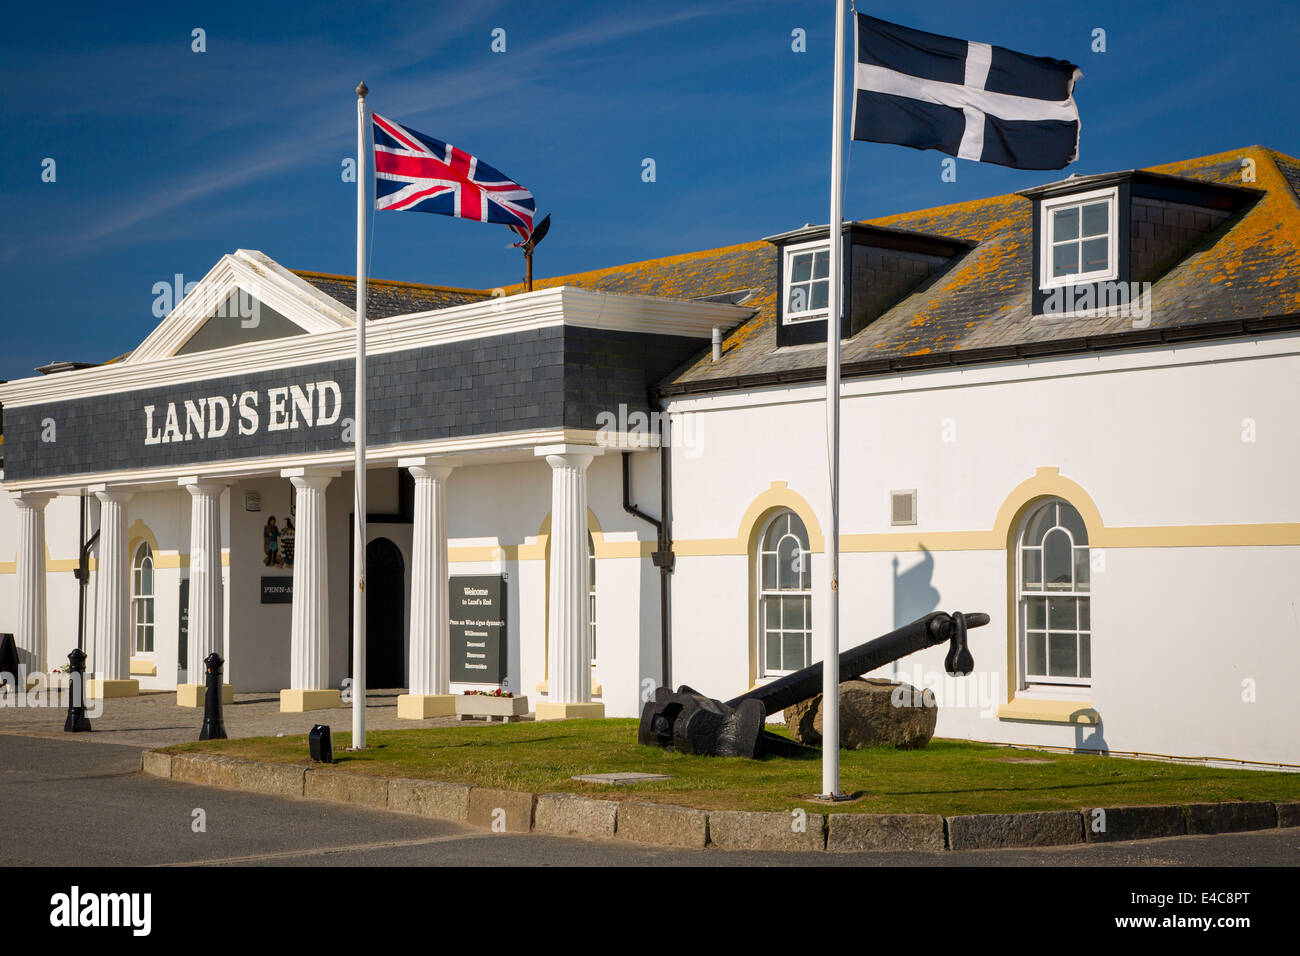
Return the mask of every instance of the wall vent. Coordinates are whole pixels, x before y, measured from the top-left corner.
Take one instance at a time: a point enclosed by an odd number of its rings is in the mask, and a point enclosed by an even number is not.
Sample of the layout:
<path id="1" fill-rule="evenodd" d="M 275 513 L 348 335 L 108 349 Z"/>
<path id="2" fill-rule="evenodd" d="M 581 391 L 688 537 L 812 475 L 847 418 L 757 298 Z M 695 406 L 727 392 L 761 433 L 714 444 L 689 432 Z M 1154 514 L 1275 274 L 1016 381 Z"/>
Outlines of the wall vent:
<path id="1" fill-rule="evenodd" d="M 891 525 L 895 526 L 910 525 L 917 525 L 917 493 L 915 489 L 891 491 Z"/>

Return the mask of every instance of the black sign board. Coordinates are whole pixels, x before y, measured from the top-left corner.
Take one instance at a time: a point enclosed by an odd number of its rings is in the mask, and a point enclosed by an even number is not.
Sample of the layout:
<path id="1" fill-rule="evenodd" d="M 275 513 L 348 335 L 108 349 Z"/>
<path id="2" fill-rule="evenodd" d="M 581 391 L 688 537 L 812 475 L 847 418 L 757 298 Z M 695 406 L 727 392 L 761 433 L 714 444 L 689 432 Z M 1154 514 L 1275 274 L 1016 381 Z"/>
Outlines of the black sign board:
<path id="1" fill-rule="evenodd" d="M 473 575 L 450 577 L 450 621 L 451 681 L 500 685 L 507 677 L 507 590 L 505 577 L 500 575 Z"/>
<path id="2" fill-rule="evenodd" d="M 293 578 L 289 576 L 262 576 L 260 604 L 292 604 L 293 594 Z"/>
<path id="3" fill-rule="evenodd" d="M 178 683 L 186 683 L 188 676 L 188 645 L 189 623 L 189 600 L 190 582 L 188 578 L 182 578 L 180 582 L 179 595 L 178 646 Z"/>

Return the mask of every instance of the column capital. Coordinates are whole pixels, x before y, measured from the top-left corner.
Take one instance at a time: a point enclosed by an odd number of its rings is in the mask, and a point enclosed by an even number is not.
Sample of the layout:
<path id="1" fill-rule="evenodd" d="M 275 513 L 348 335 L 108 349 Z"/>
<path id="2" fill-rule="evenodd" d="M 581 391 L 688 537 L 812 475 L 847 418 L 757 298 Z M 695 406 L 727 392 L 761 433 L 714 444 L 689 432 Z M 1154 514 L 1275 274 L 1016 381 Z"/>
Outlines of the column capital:
<path id="1" fill-rule="evenodd" d="M 12 493 L 13 499 L 19 507 L 37 510 L 43 510 L 48 503 L 58 496 L 56 492 L 36 491 L 17 491 Z"/>
<path id="2" fill-rule="evenodd" d="M 399 460 L 399 467 L 407 468 L 415 479 L 429 479 L 437 481 L 446 481 L 457 465 L 451 460 L 431 458 L 412 458 Z"/>
<path id="3" fill-rule="evenodd" d="M 592 462 L 593 458 L 604 454 L 603 446 L 571 444 L 566 443 L 541 446 L 534 448 L 535 457 L 545 457 L 553 469 L 565 465 L 584 468 Z"/>
<path id="4" fill-rule="evenodd" d="M 207 495 L 220 495 L 231 482 L 227 480 L 194 476 L 179 478 L 177 485 L 184 488 L 192 495 L 196 497 Z"/>
<path id="5" fill-rule="evenodd" d="M 322 490 L 334 479 L 340 477 L 341 473 L 340 469 L 306 467 L 281 469 L 281 476 L 290 479 L 295 488 L 308 488 Z"/>
<path id="6" fill-rule="evenodd" d="M 86 492 L 102 502 L 126 503 L 133 497 L 134 491 L 105 484 L 87 485 Z"/>

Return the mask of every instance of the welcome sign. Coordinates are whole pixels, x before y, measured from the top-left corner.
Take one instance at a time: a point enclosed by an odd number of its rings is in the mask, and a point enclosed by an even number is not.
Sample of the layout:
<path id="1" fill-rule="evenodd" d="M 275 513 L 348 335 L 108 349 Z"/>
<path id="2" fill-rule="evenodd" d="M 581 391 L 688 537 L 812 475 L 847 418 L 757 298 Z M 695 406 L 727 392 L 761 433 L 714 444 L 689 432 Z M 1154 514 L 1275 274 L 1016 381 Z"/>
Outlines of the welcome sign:
<path id="1" fill-rule="evenodd" d="M 451 681 L 500 685 L 507 674 L 506 579 L 499 575 L 472 575 L 468 576 L 452 576 L 450 580 L 450 607 Z"/>

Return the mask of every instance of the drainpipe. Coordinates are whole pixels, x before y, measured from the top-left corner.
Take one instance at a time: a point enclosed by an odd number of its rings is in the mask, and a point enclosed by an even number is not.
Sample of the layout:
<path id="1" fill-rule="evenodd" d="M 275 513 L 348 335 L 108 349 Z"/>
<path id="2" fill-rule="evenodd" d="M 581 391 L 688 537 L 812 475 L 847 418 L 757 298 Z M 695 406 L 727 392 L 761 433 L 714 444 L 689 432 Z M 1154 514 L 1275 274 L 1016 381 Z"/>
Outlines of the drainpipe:
<path id="1" fill-rule="evenodd" d="M 77 648 L 84 651 L 86 646 L 85 622 L 87 591 L 89 580 L 89 557 L 97 542 L 101 531 L 97 529 L 90 538 L 86 539 L 87 525 L 87 499 L 83 489 L 80 499 L 79 541 L 80 541 L 78 566 L 73 573 L 79 583 L 78 604 Z"/>
<path id="2" fill-rule="evenodd" d="M 670 530 L 667 518 L 669 514 L 670 460 L 666 441 L 662 441 L 659 453 L 661 476 L 661 506 L 664 519 L 655 519 L 638 508 L 631 502 L 630 475 L 630 451 L 622 452 L 623 496 L 623 507 L 626 512 L 652 525 L 657 532 L 657 549 L 652 555 L 653 564 L 660 569 L 661 639 L 661 675 L 662 686 L 671 686 L 671 629 L 670 578 L 674 563 Z"/>

